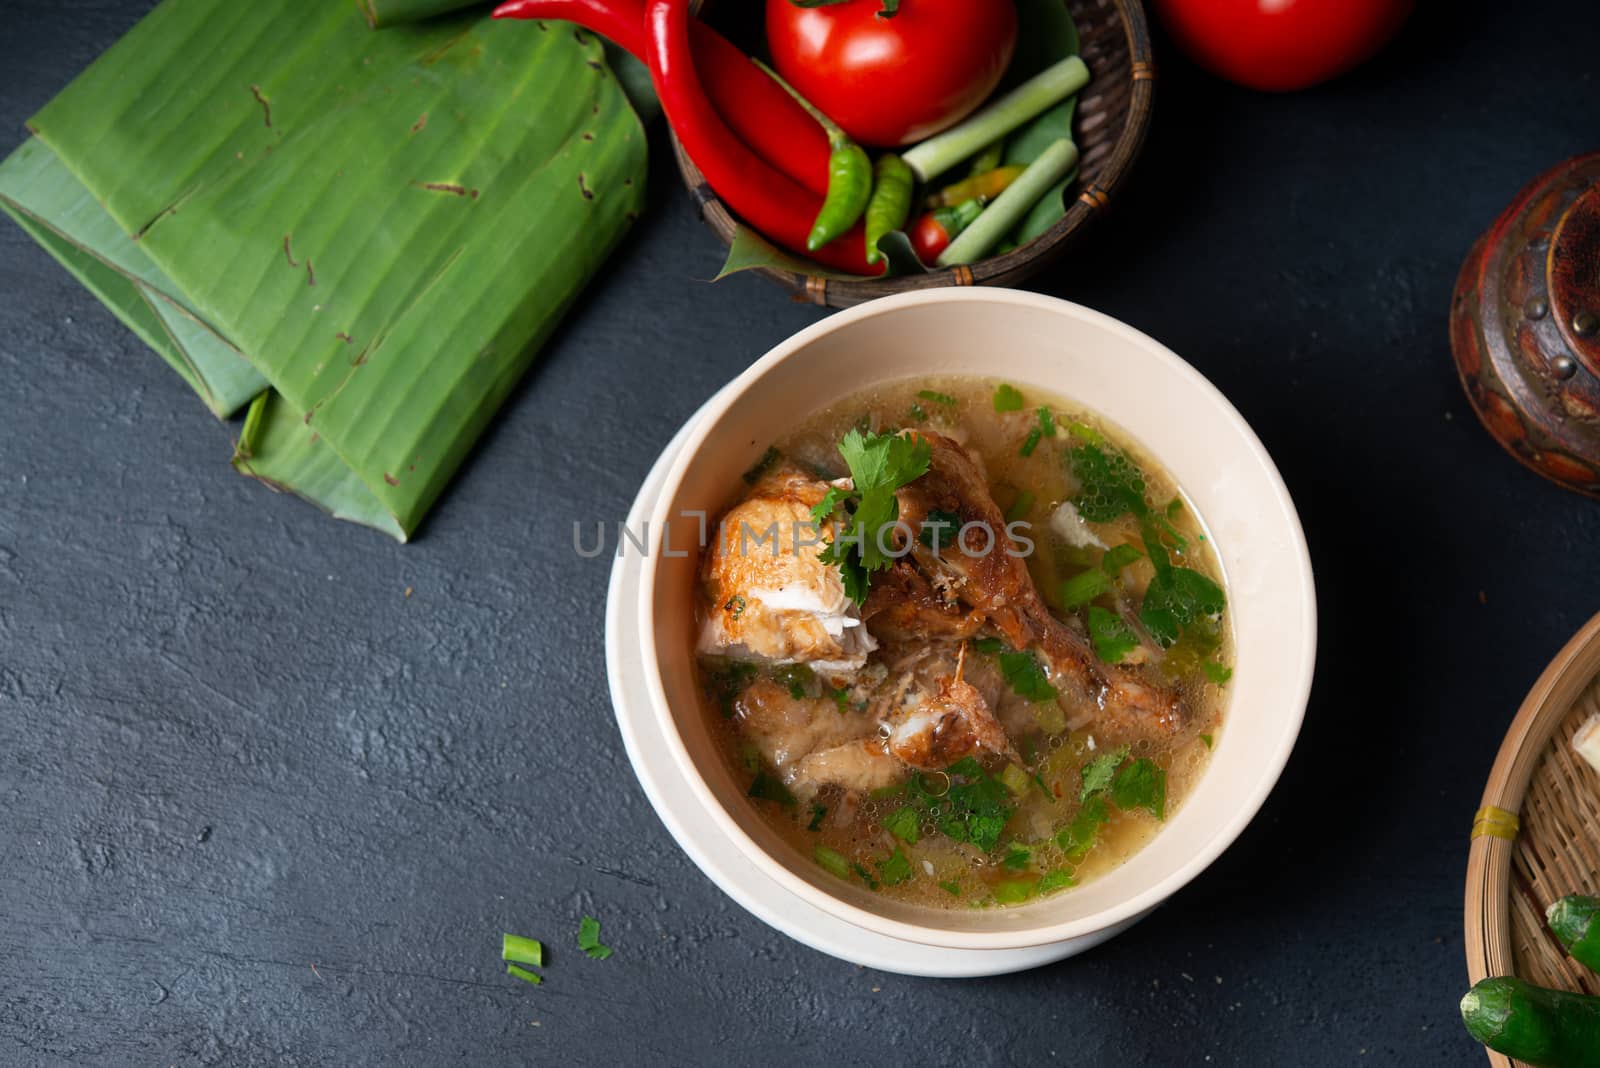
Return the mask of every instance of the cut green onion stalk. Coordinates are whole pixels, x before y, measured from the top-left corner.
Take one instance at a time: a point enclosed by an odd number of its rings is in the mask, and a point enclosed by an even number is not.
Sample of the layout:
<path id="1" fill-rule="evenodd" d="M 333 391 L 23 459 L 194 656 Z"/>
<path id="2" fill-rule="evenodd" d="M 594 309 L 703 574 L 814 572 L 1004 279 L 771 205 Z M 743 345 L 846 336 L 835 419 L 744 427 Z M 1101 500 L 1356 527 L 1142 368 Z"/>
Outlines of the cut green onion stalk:
<path id="1" fill-rule="evenodd" d="M 542 953 L 542 943 L 537 940 L 503 932 L 502 941 L 502 960 L 539 967 L 543 966 Z"/>
<path id="2" fill-rule="evenodd" d="M 1089 71 L 1080 57 L 1071 56 L 1048 68 L 959 124 L 904 153 L 903 158 L 920 180 L 925 182 L 947 170 L 1083 88 L 1089 81 Z"/>
<path id="3" fill-rule="evenodd" d="M 507 967 L 508 974 L 515 977 L 535 985 L 542 985 L 542 976 L 512 964 Z"/>
<path id="4" fill-rule="evenodd" d="M 1077 164 L 1078 150 L 1070 140 L 1062 139 L 1056 141 L 964 231 L 937 258 L 939 268 L 974 262 L 982 258 L 1003 239 L 1040 198 Z"/>

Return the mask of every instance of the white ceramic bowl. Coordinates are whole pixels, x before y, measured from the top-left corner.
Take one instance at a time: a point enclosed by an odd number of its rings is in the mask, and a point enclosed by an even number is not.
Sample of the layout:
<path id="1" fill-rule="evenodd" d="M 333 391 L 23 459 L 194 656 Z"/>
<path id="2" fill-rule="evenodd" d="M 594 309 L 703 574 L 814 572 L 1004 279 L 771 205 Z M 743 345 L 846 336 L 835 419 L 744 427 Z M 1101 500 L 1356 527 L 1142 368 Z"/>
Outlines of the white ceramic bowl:
<path id="1" fill-rule="evenodd" d="M 640 635 L 650 699 L 671 756 L 722 830 L 776 884 L 844 922 L 889 937 L 953 949 L 1011 949 L 1046 945 L 1091 934 L 1144 913 L 1193 879 L 1235 839 L 1261 806 L 1286 762 L 1302 722 L 1315 662 L 1315 605 L 1310 561 L 1294 506 L 1269 456 L 1238 412 L 1197 371 L 1152 339 L 1109 317 L 1058 299 L 1000 288 L 949 288 L 893 296 L 838 313 L 798 333 L 762 357 L 707 407 L 670 470 L 650 521 L 652 548 L 641 572 Z M 990 376 L 1080 403 L 1125 430 L 1166 466 L 1195 505 L 1222 561 L 1237 651 L 1229 701 L 1210 766 L 1177 812 L 1148 844 L 1114 871 L 1070 891 L 1013 908 L 937 910 L 897 903 L 829 875 L 767 827 L 722 757 L 700 702 L 693 669 L 697 512 L 714 516 L 736 498 L 745 473 L 770 445 L 811 413 L 875 383 L 951 372 Z"/>

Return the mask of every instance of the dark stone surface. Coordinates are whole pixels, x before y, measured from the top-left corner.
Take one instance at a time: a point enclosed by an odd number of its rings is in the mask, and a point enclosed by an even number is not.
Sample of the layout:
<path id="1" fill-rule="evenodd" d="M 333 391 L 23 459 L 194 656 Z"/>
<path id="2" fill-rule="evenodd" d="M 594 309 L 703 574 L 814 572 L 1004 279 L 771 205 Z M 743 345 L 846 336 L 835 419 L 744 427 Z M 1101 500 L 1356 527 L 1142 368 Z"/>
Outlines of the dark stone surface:
<path id="1" fill-rule="evenodd" d="M 181 383 L 12 225 L 0 229 L 0 1064 L 66 1064 L 817 1063 L 1481 1064 L 1455 1017 L 1464 982 L 1460 906 L 1469 821 L 1505 725 L 1536 672 L 1600 602 L 1600 511 L 1521 470 L 1477 427 L 1456 385 L 1444 332 L 1451 283 L 1467 247 L 1523 182 L 1562 157 L 1595 147 L 1594 4 L 1568 0 L 1537 5 L 1433 4 L 1380 60 L 1333 86 L 1297 96 L 1258 96 L 1204 79 L 1166 49 L 1155 136 L 1112 222 L 1037 286 L 1122 317 L 1178 350 L 1232 396 L 1272 451 L 1300 505 L 1319 574 L 1323 653 L 1308 724 L 1284 779 L 1251 829 L 1211 870 L 1134 930 L 1077 960 L 1010 978 L 952 983 L 877 975 L 803 949 L 732 906 L 676 849 L 633 782 L 609 711 L 600 635 L 607 564 L 572 556 L 571 520 L 620 516 L 661 445 L 699 402 L 768 346 L 819 316 L 754 278 L 706 286 L 720 258 L 658 151 L 651 213 L 569 321 L 414 545 L 403 548 L 232 474 L 228 438 Z M 9 0 L 0 47 L 0 145 L 10 149 L 26 117 L 149 7 L 143 0 Z M 496 950 L 502 929 L 543 936 L 557 948 L 544 987 L 505 979 Z M 571 946 L 579 913 L 600 915 L 616 956 L 590 963 Z"/>

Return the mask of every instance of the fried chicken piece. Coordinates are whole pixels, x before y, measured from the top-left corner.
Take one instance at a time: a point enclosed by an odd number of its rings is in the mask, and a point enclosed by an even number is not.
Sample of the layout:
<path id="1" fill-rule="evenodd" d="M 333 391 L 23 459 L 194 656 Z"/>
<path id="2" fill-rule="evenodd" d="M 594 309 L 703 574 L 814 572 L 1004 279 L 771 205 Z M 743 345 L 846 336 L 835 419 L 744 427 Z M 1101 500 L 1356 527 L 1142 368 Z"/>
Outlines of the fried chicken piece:
<path id="1" fill-rule="evenodd" d="M 863 625 L 858 608 L 846 595 L 837 569 L 819 560 L 820 544 L 832 527 L 816 528 L 810 513 L 831 486 L 795 468 L 785 466 L 762 477 L 746 498 L 720 519 L 714 550 L 706 556 L 703 578 L 712 603 L 699 635 L 699 653 L 782 664 L 805 662 L 822 672 L 845 673 L 861 668 L 877 643 Z"/>
<path id="2" fill-rule="evenodd" d="M 931 690 L 912 691 L 898 714 L 889 722 L 888 749 L 900 761 L 922 770 L 941 770 L 983 749 L 995 754 L 1006 754 L 1013 751 L 1008 737 L 984 697 L 977 688 L 962 679 L 965 650 L 964 642 L 959 648 L 954 673 L 946 676 Z M 937 670 L 938 661 L 923 668 Z"/>
<path id="3" fill-rule="evenodd" d="M 1006 533 L 1006 520 L 989 492 L 987 478 L 978 460 L 954 441 L 934 431 L 917 431 L 933 451 L 928 472 L 897 492 L 900 519 L 917 531 L 933 510 L 958 515 L 961 525 L 978 524 L 957 543 L 953 540 L 937 550 L 917 540 L 896 570 L 912 565 L 924 580 L 921 585 L 906 577 L 880 586 L 876 578 L 863 615 L 872 627 L 879 618 L 896 634 L 917 622 L 948 626 L 951 618 L 979 616 L 1015 649 L 1037 648 L 1045 657 L 1052 683 L 1079 691 L 1096 707 L 1096 722 L 1110 734 L 1128 737 L 1167 737 L 1183 729 L 1186 715 L 1176 690 L 1151 680 L 1135 665 L 1101 665 L 1085 638 L 1051 615 L 1033 584 L 1019 547 Z"/>
<path id="4" fill-rule="evenodd" d="M 769 679 L 757 679 L 733 701 L 734 717 L 743 737 L 755 745 L 792 792 L 807 798 L 825 785 L 835 785 L 852 790 L 870 790 L 896 782 L 907 774 L 905 766 L 888 753 L 875 719 L 858 714 L 841 714 L 831 698 L 794 697 L 786 688 Z"/>

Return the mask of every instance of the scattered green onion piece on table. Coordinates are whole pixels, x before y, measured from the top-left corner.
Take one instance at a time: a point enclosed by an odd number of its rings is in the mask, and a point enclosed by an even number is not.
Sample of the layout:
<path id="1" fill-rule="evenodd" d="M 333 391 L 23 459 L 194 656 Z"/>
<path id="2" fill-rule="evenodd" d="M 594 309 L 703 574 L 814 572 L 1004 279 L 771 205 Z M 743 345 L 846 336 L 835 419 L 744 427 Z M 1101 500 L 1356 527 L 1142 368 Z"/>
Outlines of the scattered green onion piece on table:
<path id="1" fill-rule="evenodd" d="M 507 971 L 509 975 L 523 980 L 534 985 L 538 985 L 542 984 L 542 977 L 534 972 L 529 971 L 514 964 L 507 965 Z"/>
<path id="2" fill-rule="evenodd" d="M 909 167 L 897 155 L 887 154 L 878 159 L 874 169 L 875 178 L 870 197 L 865 210 L 866 259 L 869 264 L 876 264 L 885 257 L 878 247 L 878 241 L 887 234 L 903 228 L 909 216 L 913 193 L 914 177 Z"/>
<path id="3" fill-rule="evenodd" d="M 577 941 L 578 945 L 591 959 L 603 960 L 612 955 L 613 949 L 599 942 L 600 922 L 587 914 L 581 918 Z"/>
<path id="4" fill-rule="evenodd" d="M 1078 150 L 1070 140 L 1062 139 L 1054 143 L 970 225 L 956 237 L 938 258 L 937 266 L 946 267 L 974 262 L 986 256 L 1044 193 L 1058 182 L 1077 164 Z"/>
<path id="5" fill-rule="evenodd" d="M 1089 70 L 1080 57 L 1071 56 L 1053 65 L 957 125 L 925 141 L 903 154 L 903 158 L 920 180 L 928 181 L 1083 88 L 1089 82 Z M 1059 176 L 1043 185 L 1048 186 L 1059 180 Z M 1030 207 L 1036 196 L 1027 202 Z"/>
<path id="6" fill-rule="evenodd" d="M 542 943 L 537 940 L 503 932 L 502 939 L 502 960 L 535 966 L 543 966 L 542 951 Z"/>
<path id="7" fill-rule="evenodd" d="M 815 252 L 846 232 L 861 218 L 868 207 L 873 190 L 873 167 L 869 156 L 834 121 L 808 101 L 773 69 L 759 60 L 751 60 L 801 105 L 825 129 L 830 145 L 827 192 L 806 242 L 807 250 Z M 876 251 L 875 242 L 868 241 L 868 259 Z M 909 210 L 909 188 L 906 202 Z"/>

